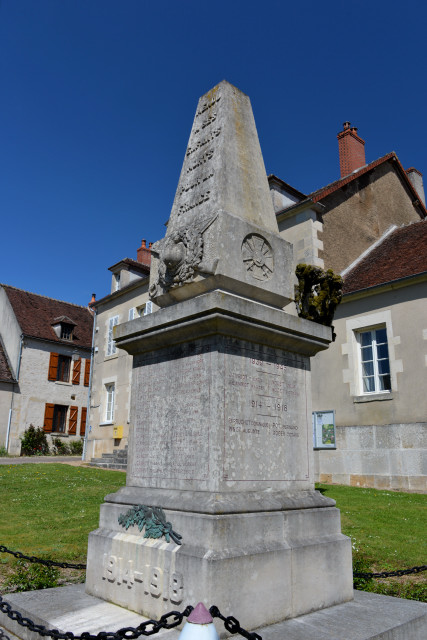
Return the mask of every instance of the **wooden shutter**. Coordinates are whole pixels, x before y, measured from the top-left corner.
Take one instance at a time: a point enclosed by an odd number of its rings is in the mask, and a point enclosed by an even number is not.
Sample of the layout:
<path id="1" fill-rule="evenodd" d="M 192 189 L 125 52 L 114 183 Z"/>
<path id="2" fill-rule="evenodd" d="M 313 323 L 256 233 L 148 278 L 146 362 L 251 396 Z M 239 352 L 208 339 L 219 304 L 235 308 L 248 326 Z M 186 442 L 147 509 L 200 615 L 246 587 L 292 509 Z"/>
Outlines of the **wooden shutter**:
<path id="1" fill-rule="evenodd" d="M 72 384 L 75 385 L 79 385 L 80 383 L 81 363 L 81 358 L 77 359 L 79 360 L 74 361 L 73 371 L 72 378 Z"/>
<path id="2" fill-rule="evenodd" d="M 89 386 L 90 378 L 90 367 L 91 363 L 90 359 L 85 359 L 84 381 L 84 386 Z"/>
<path id="3" fill-rule="evenodd" d="M 84 436 L 85 435 L 86 423 L 87 409 L 86 407 L 82 407 L 81 415 L 80 432 L 80 436 Z"/>
<path id="4" fill-rule="evenodd" d="M 58 353 L 51 352 L 50 354 L 50 358 L 48 374 L 48 380 L 52 381 L 56 381 L 57 380 L 58 358 Z"/>
<path id="5" fill-rule="evenodd" d="M 77 427 L 78 406 L 71 406 L 70 409 L 69 422 L 69 426 L 68 431 L 69 435 L 76 435 Z"/>
<path id="6" fill-rule="evenodd" d="M 52 404 L 46 403 L 45 407 L 45 411 L 43 429 L 46 432 L 52 432 L 53 424 L 54 404 Z"/>

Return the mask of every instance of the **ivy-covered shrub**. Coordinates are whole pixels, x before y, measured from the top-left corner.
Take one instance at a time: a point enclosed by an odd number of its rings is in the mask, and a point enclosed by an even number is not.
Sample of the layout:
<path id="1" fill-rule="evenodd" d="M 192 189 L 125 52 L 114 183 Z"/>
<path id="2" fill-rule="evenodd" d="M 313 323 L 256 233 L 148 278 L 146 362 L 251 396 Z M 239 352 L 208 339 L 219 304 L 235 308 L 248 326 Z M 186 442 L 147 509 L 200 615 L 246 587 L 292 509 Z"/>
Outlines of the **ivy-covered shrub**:
<path id="1" fill-rule="evenodd" d="M 342 298 L 342 290 L 343 282 L 341 277 L 335 274 L 331 269 L 325 270 L 315 266 L 302 263 L 297 265 L 295 273 L 298 279 L 298 285 L 295 286 L 295 302 L 299 316 L 327 326 L 331 326 L 335 311 Z"/>
<path id="2" fill-rule="evenodd" d="M 41 427 L 35 427 L 31 424 L 24 432 L 23 436 L 21 438 L 21 455 L 33 456 L 34 455 L 48 455 L 50 453 L 46 435 Z"/>

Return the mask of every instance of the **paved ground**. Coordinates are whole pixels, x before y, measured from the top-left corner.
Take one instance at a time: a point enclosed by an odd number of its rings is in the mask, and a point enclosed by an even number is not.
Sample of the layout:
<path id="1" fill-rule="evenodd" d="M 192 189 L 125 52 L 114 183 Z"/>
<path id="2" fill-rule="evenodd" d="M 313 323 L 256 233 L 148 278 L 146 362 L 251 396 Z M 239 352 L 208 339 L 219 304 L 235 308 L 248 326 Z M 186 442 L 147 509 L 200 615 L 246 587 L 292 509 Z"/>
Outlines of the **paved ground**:
<path id="1" fill-rule="evenodd" d="M 24 456 L 20 457 L 0 457 L 0 465 L 7 465 L 31 463 L 64 463 L 69 464 L 75 466 L 87 466 L 87 463 L 82 461 L 80 456 Z"/>

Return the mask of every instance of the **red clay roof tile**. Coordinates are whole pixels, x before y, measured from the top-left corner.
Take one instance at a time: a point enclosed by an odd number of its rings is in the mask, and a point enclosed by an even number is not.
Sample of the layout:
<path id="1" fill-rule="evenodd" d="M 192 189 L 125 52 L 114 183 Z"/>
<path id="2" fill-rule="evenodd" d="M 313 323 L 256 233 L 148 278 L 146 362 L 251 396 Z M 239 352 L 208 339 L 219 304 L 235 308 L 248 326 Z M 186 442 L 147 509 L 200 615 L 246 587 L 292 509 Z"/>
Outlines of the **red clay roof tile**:
<path id="1" fill-rule="evenodd" d="M 377 246 L 347 273 L 344 278 L 343 294 L 348 294 L 371 287 L 427 272 L 427 219 L 397 229 L 390 234 Z"/>
<path id="2" fill-rule="evenodd" d="M 22 331 L 27 336 L 70 345 L 70 341 L 59 339 L 53 329 L 52 323 L 61 316 L 67 316 L 75 323 L 72 344 L 79 347 L 91 348 L 92 336 L 93 316 L 89 310 L 85 307 L 39 295 L 7 285 L 0 285 L 4 288 Z"/>

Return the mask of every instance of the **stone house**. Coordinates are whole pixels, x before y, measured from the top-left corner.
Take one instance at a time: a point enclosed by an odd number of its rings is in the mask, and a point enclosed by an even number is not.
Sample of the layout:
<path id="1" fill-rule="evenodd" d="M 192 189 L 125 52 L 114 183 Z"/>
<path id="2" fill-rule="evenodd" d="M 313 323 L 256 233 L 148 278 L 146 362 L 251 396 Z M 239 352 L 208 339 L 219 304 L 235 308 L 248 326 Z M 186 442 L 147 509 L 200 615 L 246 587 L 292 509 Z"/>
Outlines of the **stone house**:
<path id="1" fill-rule="evenodd" d="M 148 287 L 151 253 L 144 239 L 137 251 L 137 260 L 126 258 L 108 268 L 112 272 L 110 293 L 97 301 L 93 301 L 90 306 L 94 313 L 94 364 L 91 391 L 89 428 L 86 439 L 85 460 L 100 458 L 104 454 L 111 454 L 114 449 L 122 450 L 126 448 L 128 442 L 132 357 L 122 350 L 116 348 L 113 337 L 114 326 L 152 311 L 153 306 L 148 297 Z"/>
<path id="2" fill-rule="evenodd" d="M 21 436 L 28 426 L 42 427 L 48 436 L 48 441 L 55 437 L 66 439 L 79 439 L 85 435 L 88 394 L 90 379 L 92 331 L 93 319 L 92 314 L 87 308 L 32 293 L 3 284 L 0 287 L 0 446 L 4 446 L 10 454 L 19 455 L 21 448 Z"/>
<path id="3" fill-rule="evenodd" d="M 369 164 L 365 164 L 364 143 L 350 123 L 345 123 L 343 131 L 338 134 L 341 178 L 307 196 L 296 191 L 275 176 L 269 177 L 280 233 L 294 244 L 294 265 L 302 262 L 332 269 L 344 277 L 344 296 L 334 321 L 336 341 L 327 351 L 317 354 L 312 361 L 312 391 L 313 411 L 335 412 L 336 434 L 336 449 L 328 448 L 315 450 L 315 462 L 318 480 L 374 487 L 419 490 L 427 490 L 426 445 L 426 409 L 424 389 L 427 362 L 426 321 L 427 314 L 426 297 L 427 248 L 425 199 L 421 173 L 412 168 L 405 172 L 394 151 Z"/>

